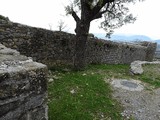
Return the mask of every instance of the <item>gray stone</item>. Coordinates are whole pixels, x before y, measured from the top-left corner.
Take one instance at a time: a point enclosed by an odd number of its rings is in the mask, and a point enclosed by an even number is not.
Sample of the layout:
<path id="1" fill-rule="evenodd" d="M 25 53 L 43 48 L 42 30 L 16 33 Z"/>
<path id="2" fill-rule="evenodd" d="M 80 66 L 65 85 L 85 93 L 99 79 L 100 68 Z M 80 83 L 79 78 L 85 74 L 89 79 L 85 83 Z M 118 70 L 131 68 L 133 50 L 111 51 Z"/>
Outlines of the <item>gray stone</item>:
<path id="1" fill-rule="evenodd" d="M 143 69 L 140 61 L 135 61 L 131 63 L 130 68 L 131 73 L 136 74 L 142 74 L 143 73 Z"/>
<path id="2" fill-rule="evenodd" d="M 121 85 L 131 88 L 137 88 L 138 86 L 138 84 L 130 81 L 121 81 Z"/>
<path id="3" fill-rule="evenodd" d="M 0 44 L 0 120 L 38 120 L 42 119 L 44 120 L 48 120 L 47 101 L 47 69 L 46 65 L 40 64 L 42 63 L 33 62 L 33 60 L 32 59 L 25 56 L 20 55 L 19 52 L 15 51 L 16 50 L 9 49 L 4 46 Z"/>
<path id="4" fill-rule="evenodd" d="M 132 80 L 120 79 L 113 79 L 111 83 L 114 87 L 120 88 L 131 91 L 142 91 L 144 88 L 140 81 L 136 80 Z"/>
<path id="5" fill-rule="evenodd" d="M 145 61 L 135 61 L 131 63 L 130 68 L 130 72 L 133 74 L 137 75 L 138 74 L 142 74 L 143 73 L 143 69 L 142 65 L 149 64 L 160 64 L 160 61 L 155 61 L 151 62 Z"/>
<path id="6" fill-rule="evenodd" d="M 0 39 L 1 43 L 7 47 L 16 49 L 17 50 L 23 55 L 32 57 L 34 61 L 37 61 L 45 64 L 49 67 L 51 67 L 55 65 L 72 65 L 73 63 L 74 56 L 75 40 L 75 36 L 76 35 L 63 32 L 50 31 L 45 29 L 37 28 L 24 25 L 18 23 L 14 23 L 10 21 L 6 22 L 7 21 L 3 22 L 2 23 L 0 19 Z M 86 62 L 87 64 L 94 63 L 117 64 L 129 64 L 134 61 L 138 60 L 145 61 L 149 61 L 153 60 L 153 56 L 155 51 L 156 45 L 156 43 L 152 43 L 148 42 L 136 44 L 124 43 L 120 43 L 107 40 L 104 40 L 98 39 L 94 37 L 90 37 L 87 42 L 86 51 Z M 14 54 L 12 53 L 11 53 L 8 49 L 8 54 Z"/>
<path id="7" fill-rule="evenodd" d="M 0 54 L 4 54 L 15 55 L 19 55 L 20 53 L 15 50 L 8 48 L 4 48 L 6 49 L 1 49 L 0 52 Z"/>

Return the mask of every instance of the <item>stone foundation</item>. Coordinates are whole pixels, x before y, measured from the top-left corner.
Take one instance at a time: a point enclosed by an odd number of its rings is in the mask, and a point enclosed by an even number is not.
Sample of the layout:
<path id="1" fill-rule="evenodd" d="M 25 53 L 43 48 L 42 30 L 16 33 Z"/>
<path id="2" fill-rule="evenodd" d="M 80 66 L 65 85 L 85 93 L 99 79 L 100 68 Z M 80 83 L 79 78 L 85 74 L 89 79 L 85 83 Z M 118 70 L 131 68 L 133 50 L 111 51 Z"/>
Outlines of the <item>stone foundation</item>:
<path id="1" fill-rule="evenodd" d="M 0 120 L 46 120 L 48 119 L 47 110 L 48 109 L 47 104 L 47 69 L 46 65 L 40 64 L 42 63 L 33 62 L 32 59 L 25 56 L 20 55 L 19 52 L 16 51 L 6 47 L 0 44 Z"/>

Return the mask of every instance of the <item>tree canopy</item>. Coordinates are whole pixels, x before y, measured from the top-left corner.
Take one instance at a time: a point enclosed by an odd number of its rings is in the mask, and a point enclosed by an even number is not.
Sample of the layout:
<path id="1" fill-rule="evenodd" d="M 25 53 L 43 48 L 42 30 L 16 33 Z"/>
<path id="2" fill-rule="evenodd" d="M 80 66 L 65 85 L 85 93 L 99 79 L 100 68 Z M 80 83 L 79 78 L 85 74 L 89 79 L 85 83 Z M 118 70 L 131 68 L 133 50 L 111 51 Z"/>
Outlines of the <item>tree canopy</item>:
<path id="1" fill-rule="evenodd" d="M 144 1 L 142 0 L 73 0 L 73 1 L 70 5 L 66 6 L 66 8 L 67 14 L 71 14 L 77 23 L 80 20 L 84 19 L 83 17 L 83 13 L 86 13 L 87 15 L 87 20 L 91 22 L 92 21 L 96 19 L 103 18 L 103 20 L 100 25 L 100 27 L 104 29 L 106 31 L 107 35 L 111 35 L 109 34 L 113 33 L 114 29 L 118 28 L 128 23 L 135 23 L 133 22 L 137 19 L 129 11 L 128 5 L 131 3 L 135 3 L 138 1 Z"/>
<path id="2" fill-rule="evenodd" d="M 126 6 L 130 3 L 134 3 L 137 1 L 141 1 L 139 0 L 73 0 L 73 1 L 70 5 L 66 6 L 67 15 L 68 14 L 69 14 L 73 16 L 73 17 L 76 22 L 76 27 L 75 31 L 76 35 L 76 41 L 74 57 L 73 64 L 74 62 L 74 69 L 77 70 L 82 70 L 85 68 L 86 64 L 86 58 L 85 54 L 86 50 L 86 45 L 89 33 L 90 25 L 91 21 L 94 21 L 92 20 L 103 18 L 103 20 L 101 23 L 100 27 L 104 29 L 106 31 L 106 35 L 109 36 L 113 33 L 114 29 L 115 29 L 124 25 L 127 23 L 132 23 L 137 19 L 130 13 L 129 12 L 129 8 Z"/>

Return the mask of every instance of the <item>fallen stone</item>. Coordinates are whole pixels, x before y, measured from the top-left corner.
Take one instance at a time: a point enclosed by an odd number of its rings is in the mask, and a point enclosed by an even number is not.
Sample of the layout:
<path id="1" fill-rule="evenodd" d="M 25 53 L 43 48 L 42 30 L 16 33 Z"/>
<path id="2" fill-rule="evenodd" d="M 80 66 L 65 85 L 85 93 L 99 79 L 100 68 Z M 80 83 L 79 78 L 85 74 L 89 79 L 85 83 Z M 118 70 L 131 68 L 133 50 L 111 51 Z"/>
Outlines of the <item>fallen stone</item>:
<path id="1" fill-rule="evenodd" d="M 143 70 L 140 62 L 138 61 L 134 61 L 133 63 L 132 61 L 130 68 L 131 66 L 131 73 L 136 74 L 142 74 L 143 72 Z"/>
<path id="2" fill-rule="evenodd" d="M 145 61 L 135 61 L 133 62 L 132 62 L 130 66 L 130 70 L 131 74 L 138 75 L 138 74 L 142 74 L 144 72 L 143 69 L 142 65 L 147 64 L 160 64 L 160 61 L 155 61 L 151 62 Z"/>

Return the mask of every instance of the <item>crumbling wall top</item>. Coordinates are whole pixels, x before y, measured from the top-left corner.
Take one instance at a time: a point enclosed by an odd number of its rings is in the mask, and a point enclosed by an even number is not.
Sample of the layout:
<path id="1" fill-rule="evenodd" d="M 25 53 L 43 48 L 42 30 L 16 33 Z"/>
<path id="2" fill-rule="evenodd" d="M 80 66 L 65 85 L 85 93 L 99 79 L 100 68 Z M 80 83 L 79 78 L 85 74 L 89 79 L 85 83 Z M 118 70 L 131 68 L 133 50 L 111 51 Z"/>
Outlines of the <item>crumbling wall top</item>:
<path id="1" fill-rule="evenodd" d="M 23 71 L 33 70 L 39 68 L 44 68 L 47 66 L 45 65 L 40 63 L 34 62 L 33 62 L 32 58 L 24 56 L 25 55 L 20 55 L 20 53 L 18 51 L 8 48 L 1 44 L 0 45 L 0 74 L 9 73 L 9 74 L 11 73 Z"/>

